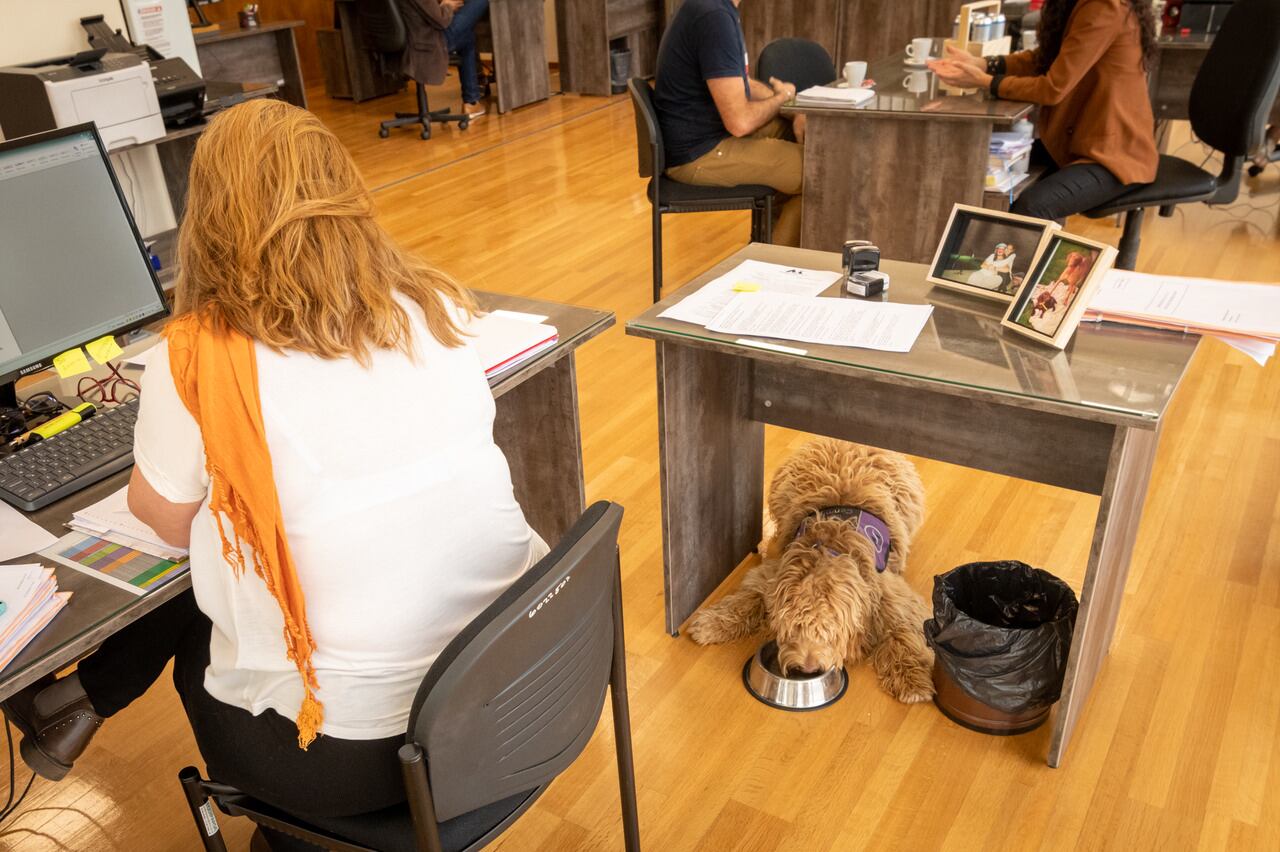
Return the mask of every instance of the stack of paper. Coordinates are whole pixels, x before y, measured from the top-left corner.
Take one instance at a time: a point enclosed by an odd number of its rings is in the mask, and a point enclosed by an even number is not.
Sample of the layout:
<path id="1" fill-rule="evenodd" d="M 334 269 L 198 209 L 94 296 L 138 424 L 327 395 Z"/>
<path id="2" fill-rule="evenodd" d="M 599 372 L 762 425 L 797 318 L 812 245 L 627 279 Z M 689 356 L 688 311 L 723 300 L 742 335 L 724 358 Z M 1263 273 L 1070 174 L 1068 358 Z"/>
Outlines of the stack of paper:
<path id="1" fill-rule="evenodd" d="M 146 553 L 172 560 L 182 559 L 187 553 L 186 549 L 175 547 L 165 542 L 149 527 L 132 515 L 127 506 L 127 486 L 91 506 L 74 513 L 68 525 L 72 529 Z"/>
<path id="2" fill-rule="evenodd" d="M 17 510 L 5 503 L 0 502 L 0 562 L 39 551 L 57 539 Z"/>
<path id="3" fill-rule="evenodd" d="M 713 321 L 737 293 L 775 293 L 799 296 L 816 296 L 828 288 L 842 277 L 842 272 L 806 269 L 752 260 L 746 260 L 725 274 L 711 281 L 689 296 L 663 311 L 659 316 L 704 326 Z"/>
<path id="4" fill-rule="evenodd" d="M 14 658 L 54 617 L 66 604 L 72 594 L 58 592 L 54 570 L 38 564 L 22 565 L 0 565 L 0 599 L 4 604 L 4 610 L 0 615 L 0 669 L 6 667 Z"/>
<path id="5" fill-rule="evenodd" d="M 708 330 L 728 334 L 741 334 L 839 346 L 848 346 L 895 352 L 909 352 L 931 314 L 933 305 L 924 305 L 867 301 L 856 299 L 761 294 L 737 294 L 716 318 L 707 326 Z"/>
<path id="6" fill-rule="evenodd" d="M 1103 279 L 1085 315 L 1085 319 L 1114 321 L 1134 325 L 1216 336 L 1263 364 L 1273 355 L 1280 336 L 1280 285 L 1236 282 L 1157 275 L 1111 269 Z"/>
<path id="7" fill-rule="evenodd" d="M 813 86 L 798 93 L 795 98 L 795 104 L 799 106 L 847 107 L 856 107 L 872 99 L 875 95 L 875 89 L 859 87 Z"/>
<path id="8" fill-rule="evenodd" d="M 985 180 L 985 189 L 1004 192 L 1011 189 L 1027 177 L 1032 139 L 1024 134 L 1016 132 L 993 132 L 991 135 L 988 164 Z"/>
<path id="9" fill-rule="evenodd" d="M 545 323 L 547 317 L 510 311 L 498 310 L 476 318 L 467 330 L 475 339 L 475 345 L 487 377 L 492 377 L 511 369 L 543 352 L 555 346 L 558 341 L 558 332 L 555 327 Z"/>

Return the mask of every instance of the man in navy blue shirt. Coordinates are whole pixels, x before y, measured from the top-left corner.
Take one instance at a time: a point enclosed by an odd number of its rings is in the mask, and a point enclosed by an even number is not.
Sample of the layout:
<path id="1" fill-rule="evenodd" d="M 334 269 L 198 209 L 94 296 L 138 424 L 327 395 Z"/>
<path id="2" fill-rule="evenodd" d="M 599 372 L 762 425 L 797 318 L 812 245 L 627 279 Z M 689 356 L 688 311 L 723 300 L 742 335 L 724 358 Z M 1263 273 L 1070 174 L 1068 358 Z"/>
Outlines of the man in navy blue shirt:
<path id="1" fill-rule="evenodd" d="M 737 0 L 684 0 L 663 37 L 659 52 L 654 99 L 664 140 L 666 175 L 681 182 L 707 186 L 765 184 L 791 197 L 783 206 L 773 232 L 775 244 L 798 245 L 800 229 L 800 197 L 803 173 L 802 146 L 795 141 L 791 125 L 780 117 L 781 106 L 795 95 L 795 86 L 772 78 L 768 86 L 751 78 Z"/>

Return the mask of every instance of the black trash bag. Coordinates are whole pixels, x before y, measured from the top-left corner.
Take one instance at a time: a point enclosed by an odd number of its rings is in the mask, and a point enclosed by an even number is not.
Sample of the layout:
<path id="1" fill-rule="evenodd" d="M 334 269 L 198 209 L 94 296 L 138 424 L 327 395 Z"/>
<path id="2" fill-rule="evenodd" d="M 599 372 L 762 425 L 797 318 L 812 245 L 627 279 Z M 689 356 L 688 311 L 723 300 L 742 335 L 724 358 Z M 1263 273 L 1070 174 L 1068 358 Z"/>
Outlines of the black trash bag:
<path id="1" fill-rule="evenodd" d="M 968 563 L 936 577 L 933 595 L 934 617 L 924 624 L 926 637 L 939 663 L 971 698 L 1004 713 L 1020 713 L 1049 706 L 1059 698 L 1078 607 L 1076 596 L 1067 584 L 1049 573 L 1017 561 Z"/>

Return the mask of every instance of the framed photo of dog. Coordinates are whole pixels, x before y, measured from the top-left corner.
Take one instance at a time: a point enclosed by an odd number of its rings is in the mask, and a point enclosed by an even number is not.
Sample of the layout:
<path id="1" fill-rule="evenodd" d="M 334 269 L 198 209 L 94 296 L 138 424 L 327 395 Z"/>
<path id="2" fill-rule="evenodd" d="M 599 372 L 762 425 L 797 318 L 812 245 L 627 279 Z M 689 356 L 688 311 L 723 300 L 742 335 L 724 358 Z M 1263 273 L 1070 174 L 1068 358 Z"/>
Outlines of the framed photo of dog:
<path id="1" fill-rule="evenodd" d="M 1051 236 L 1047 245 L 1034 263 L 1002 319 L 1002 327 L 1059 349 L 1065 348 L 1075 331 L 1101 278 L 1114 262 L 1117 250 L 1106 244 L 1058 231 Z"/>
<path id="2" fill-rule="evenodd" d="M 953 207 L 948 224 L 934 257 L 927 280 L 935 285 L 979 297 L 1008 303 L 1012 300 L 1050 236 L 1059 228 L 1055 222 L 958 204 Z"/>

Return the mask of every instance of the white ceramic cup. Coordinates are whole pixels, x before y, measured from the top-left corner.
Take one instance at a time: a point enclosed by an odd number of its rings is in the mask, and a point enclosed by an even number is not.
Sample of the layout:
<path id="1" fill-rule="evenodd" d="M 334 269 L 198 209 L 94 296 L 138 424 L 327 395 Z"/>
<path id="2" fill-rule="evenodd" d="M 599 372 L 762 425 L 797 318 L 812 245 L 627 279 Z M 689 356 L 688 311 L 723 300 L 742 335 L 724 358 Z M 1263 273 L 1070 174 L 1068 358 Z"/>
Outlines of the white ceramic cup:
<path id="1" fill-rule="evenodd" d="M 932 38 L 926 37 L 914 38 L 906 48 L 906 53 L 909 61 L 918 64 L 922 64 L 927 60 L 931 58 L 932 42 Z"/>
<path id="2" fill-rule="evenodd" d="M 927 91 L 929 86 L 929 72 L 922 70 L 908 72 L 903 79 L 903 86 L 910 92 L 914 94 L 921 94 Z"/>
<path id="3" fill-rule="evenodd" d="M 844 69 L 844 77 L 849 86 L 853 88 L 861 87 L 865 81 L 868 63 L 864 61 L 850 61 L 845 64 Z"/>

